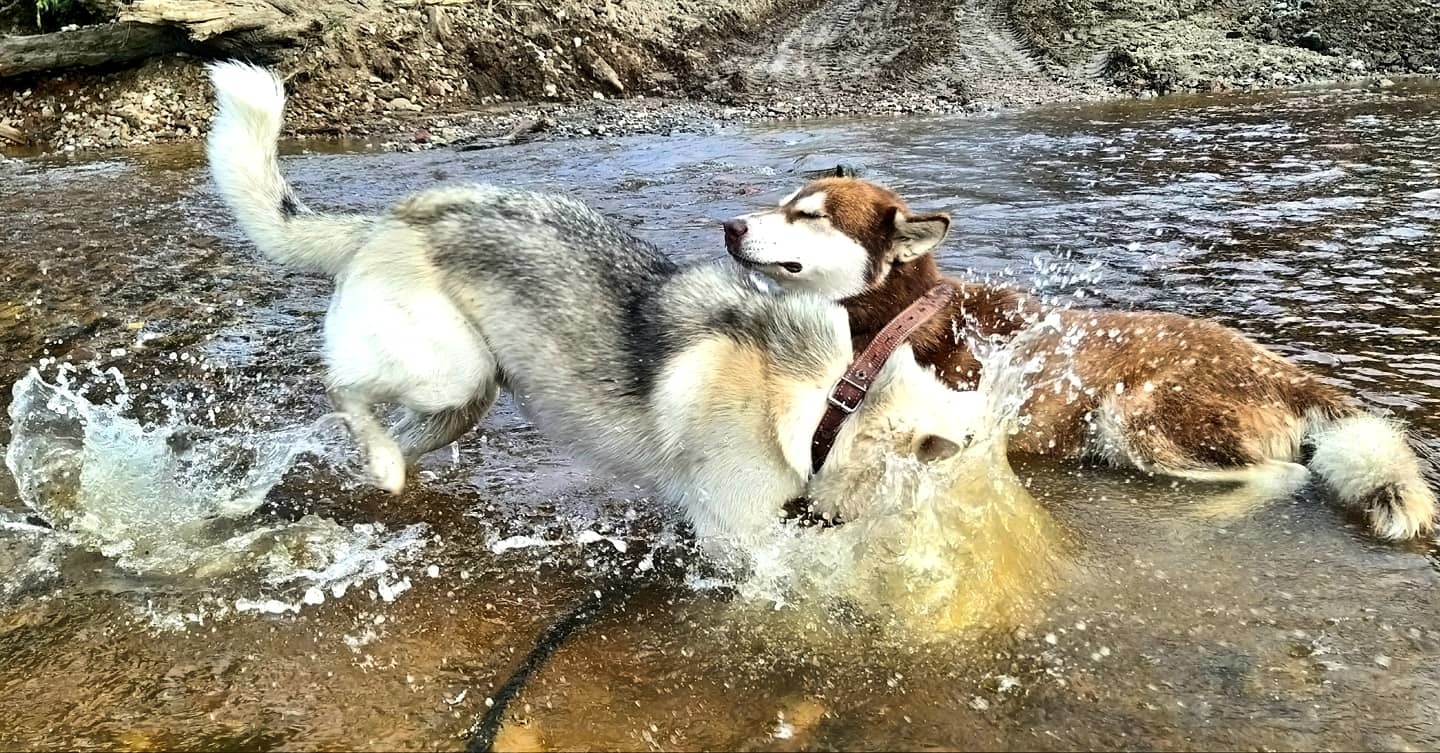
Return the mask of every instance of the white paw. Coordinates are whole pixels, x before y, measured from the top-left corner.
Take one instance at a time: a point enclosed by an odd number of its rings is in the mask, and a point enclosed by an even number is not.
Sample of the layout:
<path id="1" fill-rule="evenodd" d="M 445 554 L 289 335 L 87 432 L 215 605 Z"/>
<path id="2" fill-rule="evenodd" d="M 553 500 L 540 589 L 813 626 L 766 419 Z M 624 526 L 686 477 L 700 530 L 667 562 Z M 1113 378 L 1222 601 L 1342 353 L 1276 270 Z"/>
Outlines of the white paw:
<path id="1" fill-rule="evenodd" d="M 369 458 L 369 471 L 376 486 L 385 491 L 397 495 L 403 491 L 406 483 L 406 464 L 404 456 L 396 445 L 372 447 Z"/>

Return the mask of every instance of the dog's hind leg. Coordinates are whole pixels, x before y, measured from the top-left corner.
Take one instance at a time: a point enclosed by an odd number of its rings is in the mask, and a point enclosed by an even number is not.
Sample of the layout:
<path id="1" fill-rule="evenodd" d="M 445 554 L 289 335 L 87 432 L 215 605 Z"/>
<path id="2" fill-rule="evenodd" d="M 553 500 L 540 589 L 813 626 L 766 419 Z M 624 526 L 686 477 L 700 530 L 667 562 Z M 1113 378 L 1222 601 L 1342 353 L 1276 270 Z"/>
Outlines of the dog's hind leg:
<path id="1" fill-rule="evenodd" d="M 1245 517 L 1265 504 L 1292 496 L 1308 483 L 1310 475 L 1306 467 L 1296 463 L 1277 460 L 1267 460 L 1247 467 L 1219 470 L 1172 470 L 1160 469 L 1155 472 L 1204 483 L 1229 483 L 1238 485 L 1231 489 L 1202 500 L 1193 512 L 1197 517 L 1214 520 L 1231 520 Z"/>
<path id="2" fill-rule="evenodd" d="M 469 431 L 483 418 L 495 401 L 498 393 L 497 385 L 491 379 L 483 392 L 473 401 L 460 407 L 425 414 L 407 407 L 404 418 L 393 428 L 393 433 L 406 459 L 412 461 L 429 452 L 446 446 L 458 440 Z"/>
<path id="3" fill-rule="evenodd" d="M 1274 427 L 1253 420 L 1249 423 L 1272 430 L 1248 433 L 1232 403 L 1189 399 L 1171 394 L 1157 396 L 1141 395 L 1110 398 L 1102 402 L 1094 428 L 1102 454 L 1115 465 L 1130 466 L 1151 474 L 1206 483 L 1235 484 L 1234 488 L 1205 499 L 1196 513 L 1202 518 L 1233 519 L 1249 514 L 1263 504 L 1292 495 L 1306 484 L 1310 472 L 1302 465 L 1266 452 L 1290 441 L 1280 416 L 1256 412 L 1260 417 L 1273 418 Z"/>
<path id="4" fill-rule="evenodd" d="M 411 389 L 399 399 L 405 408 L 404 418 L 391 430 L 406 459 L 412 462 L 427 453 L 453 443 L 474 427 L 489 410 L 497 398 L 500 375 L 495 355 L 478 336 L 474 336 L 468 347 L 460 347 L 461 335 L 456 333 L 447 352 L 449 359 L 445 378 L 437 378 L 432 372 L 427 379 L 418 378 L 411 380 Z"/>
<path id="5" fill-rule="evenodd" d="M 393 494 L 399 494 L 404 488 L 406 476 L 406 461 L 400 446 L 373 414 L 370 403 L 359 391 L 343 388 L 332 388 L 328 395 L 365 453 L 368 472 L 377 486 Z"/>

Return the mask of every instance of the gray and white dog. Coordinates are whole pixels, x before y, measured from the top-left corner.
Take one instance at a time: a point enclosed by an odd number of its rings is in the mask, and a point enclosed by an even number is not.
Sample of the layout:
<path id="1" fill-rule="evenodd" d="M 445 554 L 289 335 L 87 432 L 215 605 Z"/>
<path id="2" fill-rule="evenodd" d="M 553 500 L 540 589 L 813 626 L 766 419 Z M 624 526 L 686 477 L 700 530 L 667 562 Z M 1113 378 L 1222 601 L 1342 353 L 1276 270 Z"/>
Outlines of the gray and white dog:
<path id="1" fill-rule="evenodd" d="M 487 412 L 503 386 L 548 438 L 634 480 L 647 482 L 679 505 L 701 538 L 748 536 L 780 520 L 784 503 L 808 491 L 810 442 L 831 388 L 853 357 L 845 310 L 816 296 L 773 296 L 727 265 L 679 268 L 655 248 L 573 199 L 488 186 L 453 187 L 421 192 L 372 217 L 313 214 L 297 199 L 279 172 L 276 149 L 284 104 L 283 84 L 268 70 L 226 62 L 210 69 L 220 105 L 207 151 L 219 190 L 251 240 L 274 261 L 331 274 L 337 285 L 324 327 L 328 393 L 366 452 L 375 484 L 394 493 L 403 490 L 407 461 L 459 439 Z M 904 348 L 890 360 L 863 406 L 848 420 L 819 476 L 832 475 L 828 488 L 848 499 L 819 500 L 824 508 L 856 511 L 884 492 L 863 469 L 897 452 L 913 454 L 915 473 L 954 473 L 970 457 L 971 433 L 984 425 L 986 408 L 981 397 L 949 391 Z M 399 403 L 407 413 L 391 434 L 371 412 L 377 403 Z"/>

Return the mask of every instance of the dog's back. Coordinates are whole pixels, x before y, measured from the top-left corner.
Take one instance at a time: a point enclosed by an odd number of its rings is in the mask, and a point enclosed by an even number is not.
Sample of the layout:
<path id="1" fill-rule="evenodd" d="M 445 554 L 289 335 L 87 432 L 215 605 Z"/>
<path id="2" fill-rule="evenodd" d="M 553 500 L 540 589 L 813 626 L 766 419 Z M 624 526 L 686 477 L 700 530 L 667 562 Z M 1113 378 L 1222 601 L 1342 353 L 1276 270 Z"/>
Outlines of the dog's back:
<path id="1" fill-rule="evenodd" d="M 655 372 L 674 348 L 670 335 L 660 323 L 663 314 L 654 303 L 678 268 L 654 246 L 632 236 L 581 202 L 556 196 L 482 185 L 425 193 L 401 203 L 389 216 L 423 236 L 440 286 L 483 329 L 517 395 L 546 392 L 564 383 L 566 391 L 589 401 L 618 401 L 631 404 L 645 397 L 653 385 Z M 524 348 L 502 348 L 500 342 L 525 340 Z"/>

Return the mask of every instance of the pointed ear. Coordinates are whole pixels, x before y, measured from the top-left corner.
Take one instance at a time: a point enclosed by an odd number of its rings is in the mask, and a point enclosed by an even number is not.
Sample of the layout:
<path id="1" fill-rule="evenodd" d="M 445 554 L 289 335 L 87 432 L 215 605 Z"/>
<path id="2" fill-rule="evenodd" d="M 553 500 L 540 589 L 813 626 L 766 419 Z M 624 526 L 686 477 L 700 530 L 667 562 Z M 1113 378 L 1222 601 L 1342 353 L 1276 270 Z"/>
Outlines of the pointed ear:
<path id="1" fill-rule="evenodd" d="M 895 217 L 894 253 L 897 261 L 903 263 L 912 261 L 934 250 L 945 239 L 950 222 L 949 215 L 942 213 L 923 215 L 907 215 L 898 212 Z"/>
<path id="2" fill-rule="evenodd" d="M 923 463 L 931 463 L 948 459 L 959 453 L 971 441 L 968 436 L 963 440 L 963 444 L 935 434 L 926 434 L 919 437 L 915 443 L 913 449 L 916 458 Z"/>

